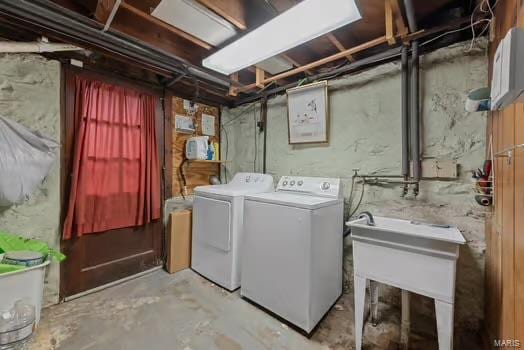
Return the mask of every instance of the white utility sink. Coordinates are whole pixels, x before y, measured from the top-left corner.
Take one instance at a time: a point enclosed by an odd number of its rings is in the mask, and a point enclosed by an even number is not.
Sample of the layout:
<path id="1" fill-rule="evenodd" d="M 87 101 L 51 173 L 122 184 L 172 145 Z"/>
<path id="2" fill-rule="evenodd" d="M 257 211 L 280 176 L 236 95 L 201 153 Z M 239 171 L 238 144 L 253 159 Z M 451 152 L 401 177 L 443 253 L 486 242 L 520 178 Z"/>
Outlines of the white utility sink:
<path id="1" fill-rule="evenodd" d="M 453 334 L 453 317 L 455 286 L 456 264 L 459 254 L 459 245 L 465 243 L 465 239 L 456 227 L 382 217 L 374 217 L 375 226 L 368 225 L 366 218 L 351 221 L 346 224 L 351 227 L 351 234 L 353 241 L 353 255 L 355 287 L 355 332 L 356 350 L 361 349 L 366 282 L 370 280 L 390 285 L 435 299 L 439 345 L 440 350 L 452 350 Z"/>

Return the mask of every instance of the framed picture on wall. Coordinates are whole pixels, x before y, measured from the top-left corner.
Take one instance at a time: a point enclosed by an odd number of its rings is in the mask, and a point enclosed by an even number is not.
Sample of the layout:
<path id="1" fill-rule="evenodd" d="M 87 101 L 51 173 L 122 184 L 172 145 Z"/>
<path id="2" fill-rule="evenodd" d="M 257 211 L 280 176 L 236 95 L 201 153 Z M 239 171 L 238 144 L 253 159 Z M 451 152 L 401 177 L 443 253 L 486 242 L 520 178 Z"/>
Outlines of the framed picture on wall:
<path id="1" fill-rule="evenodd" d="M 329 132 L 329 117 L 327 87 L 327 81 L 322 81 L 286 90 L 287 91 L 288 115 L 288 132 L 289 144 L 327 143 Z"/>

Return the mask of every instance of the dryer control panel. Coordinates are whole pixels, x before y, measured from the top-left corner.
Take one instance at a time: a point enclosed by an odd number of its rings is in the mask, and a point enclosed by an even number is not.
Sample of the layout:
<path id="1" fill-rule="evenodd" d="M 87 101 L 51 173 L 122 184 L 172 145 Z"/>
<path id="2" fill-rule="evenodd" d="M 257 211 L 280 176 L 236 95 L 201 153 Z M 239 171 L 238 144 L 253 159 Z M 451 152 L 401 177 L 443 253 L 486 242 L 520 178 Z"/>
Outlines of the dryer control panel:
<path id="1" fill-rule="evenodd" d="M 253 173 L 237 173 L 230 182 L 229 184 L 240 186 L 252 186 L 265 185 L 269 184 L 273 185 L 273 180 L 272 176 L 267 174 Z"/>
<path id="2" fill-rule="evenodd" d="M 338 198 L 343 196 L 340 179 L 336 178 L 305 177 L 302 176 L 282 176 L 277 186 L 277 191 L 295 192 L 303 194 L 309 194 L 319 196 Z"/>

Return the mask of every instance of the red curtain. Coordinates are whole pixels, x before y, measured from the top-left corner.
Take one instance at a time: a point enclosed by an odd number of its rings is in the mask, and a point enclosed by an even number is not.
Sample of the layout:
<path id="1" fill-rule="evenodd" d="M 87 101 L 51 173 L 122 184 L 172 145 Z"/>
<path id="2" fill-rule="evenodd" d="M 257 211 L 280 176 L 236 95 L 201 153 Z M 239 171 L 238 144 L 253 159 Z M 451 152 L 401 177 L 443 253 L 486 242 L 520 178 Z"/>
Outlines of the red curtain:
<path id="1" fill-rule="evenodd" d="M 76 83 L 75 116 L 78 129 L 74 154 L 72 179 L 68 210 L 63 229 L 63 238 L 68 239 L 72 237 L 124 227 L 144 225 L 160 217 L 160 175 L 155 126 L 155 97 L 132 90 L 96 81 L 77 78 Z"/>

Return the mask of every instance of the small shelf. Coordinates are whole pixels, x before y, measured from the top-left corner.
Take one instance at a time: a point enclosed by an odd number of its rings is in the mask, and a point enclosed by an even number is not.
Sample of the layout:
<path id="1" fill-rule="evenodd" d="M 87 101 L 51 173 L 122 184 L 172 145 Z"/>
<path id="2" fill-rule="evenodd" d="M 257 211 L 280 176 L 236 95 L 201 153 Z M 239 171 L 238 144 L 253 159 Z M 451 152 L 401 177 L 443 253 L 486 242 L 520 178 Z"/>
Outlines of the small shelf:
<path id="1" fill-rule="evenodd" d="M 193 159 L 191 160 L 187 160 L 188 162 L 193 163 L 214 163 L 216 164 L 225 163 L 229 161 L 221 160 L 205 160 Z"/>

